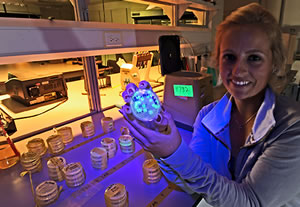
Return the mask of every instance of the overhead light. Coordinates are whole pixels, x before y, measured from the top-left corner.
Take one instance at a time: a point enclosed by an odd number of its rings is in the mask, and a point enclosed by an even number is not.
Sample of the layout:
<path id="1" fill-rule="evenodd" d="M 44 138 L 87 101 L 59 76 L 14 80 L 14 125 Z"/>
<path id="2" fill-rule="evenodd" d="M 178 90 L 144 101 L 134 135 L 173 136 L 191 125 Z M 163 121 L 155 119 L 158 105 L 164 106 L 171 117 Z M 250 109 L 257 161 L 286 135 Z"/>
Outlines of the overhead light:
<path id="1" fill-rule="evenodd" d="M 146 9 L 146 10 L 150 10 L 156 7 L 156 6 L 153 5 L 149 5 Z"/>

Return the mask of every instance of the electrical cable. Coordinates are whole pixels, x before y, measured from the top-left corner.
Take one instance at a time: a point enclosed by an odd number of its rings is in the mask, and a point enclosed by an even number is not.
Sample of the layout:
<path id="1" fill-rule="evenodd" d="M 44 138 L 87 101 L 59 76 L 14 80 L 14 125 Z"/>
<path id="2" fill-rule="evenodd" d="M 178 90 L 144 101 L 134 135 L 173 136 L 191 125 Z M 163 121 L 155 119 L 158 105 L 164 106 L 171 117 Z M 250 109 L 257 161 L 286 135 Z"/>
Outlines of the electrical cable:
<path id="1" fill-rule="evenodd" d="M 15 118 L 13 119 L 15 120 L 19 120 L 29 118 L 35 117 L 43 114 L 49 111 L 54 109 L 60 105 L 66 102 L 68 99 L 66 99 L 62 101 L 53 107 L 46 110 L 40 113 L 28 116 L 21 117 Z"/>
<path id="2" fill-rule="evenodd" d="M 193 57 L 195 57 L 195 53 L 191 43 L 189 42 L 191 41 L 189 41 L 185 38 L 182 36 L 178 36 L 182 39 L 184 39 L 182 40 L 188 44 L 190 49 L 191 49 Z M 193 68 L 195 72 L 197 68 L 197 66 L 196 64 L 198 63 L 194 63 L 194 68 Z"/>
<path id="3" fill-rule="evenodd" d="M 189 41 L 185 38 L 182 36 L 179 37 L 181 38 L 187 43 L 188 43 L 189 46 L 192 52 L 193 56 L 195 56 L 195 54 L 192 46 L 190 42 L 191 41 Z"/>
<path id="4" fill-rule="evenodd" d="M 163 82 L 158 81 L 162 78 L 163 78 L 161 71 L 160 59 L 159 57 L 159 61 L 157 66 L 159 66 L 157 68 L 158 72 L 161 76 L 156 79 L 156 82 L 159 83 L 165 83 Z"/>

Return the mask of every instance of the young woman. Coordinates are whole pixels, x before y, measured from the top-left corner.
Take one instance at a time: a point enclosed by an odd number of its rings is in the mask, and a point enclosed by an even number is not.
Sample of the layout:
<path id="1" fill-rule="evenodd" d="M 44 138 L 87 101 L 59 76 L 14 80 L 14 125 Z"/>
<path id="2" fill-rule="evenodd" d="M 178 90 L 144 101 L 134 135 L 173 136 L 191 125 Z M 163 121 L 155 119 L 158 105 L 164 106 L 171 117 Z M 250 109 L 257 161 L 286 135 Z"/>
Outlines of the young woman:
<path id="1" fill-rule="evenodd" d="M 129 122 L 130 130 L 146 149 L 156 156 L 162 170 L 167 178 L 180 186 L 188 192 L 201 194 L 207 202 L 213 206 L 235 207 L 300 206 L 300 118 L 299 105 L 274 93 L 268 84 L 272 74 L 284 65 L 284 55 L 280 28 L 275 19 L 270 13 L 258 4 L 254 3 L 238 9 L 229 16 L 218 26 L 216 38 L 215 56 L 223 83 L 228 92 L 222 99 L 202 108 L 198 115 L 194 124 L 193 138 L 189 146 L 182 140 L 171 117 L 167 112 L 162 112 L 170 125 L 167 133 L 161 133 L 145 128 L 136 120 L 130 120 L 125 113 L 125 117 Z"/>

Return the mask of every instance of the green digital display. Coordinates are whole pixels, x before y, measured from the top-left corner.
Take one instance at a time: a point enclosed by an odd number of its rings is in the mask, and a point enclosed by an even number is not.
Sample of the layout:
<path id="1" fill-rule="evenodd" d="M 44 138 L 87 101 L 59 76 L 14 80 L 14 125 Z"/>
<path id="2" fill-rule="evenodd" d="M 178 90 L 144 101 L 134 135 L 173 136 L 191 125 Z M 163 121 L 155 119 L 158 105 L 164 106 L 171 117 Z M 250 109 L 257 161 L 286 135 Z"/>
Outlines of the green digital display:
<path id="1" fill-rule="evenodd" d="M 193 97 L 193 86 L 191 85 L 173 85 L 174 91 L 174 96 L 190 97 Z"/>

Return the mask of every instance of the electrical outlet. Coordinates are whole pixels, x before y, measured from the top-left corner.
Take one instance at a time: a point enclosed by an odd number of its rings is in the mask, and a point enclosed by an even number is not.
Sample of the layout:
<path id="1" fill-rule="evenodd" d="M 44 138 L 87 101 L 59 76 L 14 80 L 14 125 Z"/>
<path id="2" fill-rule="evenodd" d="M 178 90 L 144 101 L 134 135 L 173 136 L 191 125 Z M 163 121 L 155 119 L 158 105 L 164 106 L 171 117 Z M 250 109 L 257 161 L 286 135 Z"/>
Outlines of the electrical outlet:
<path id="1" fill-rule="evenodd" d="M 104 32 L 104 36 L 105 44 L 106 47 L 113 47 L 122 46 L 122 39 L 121 32 Z"/>

